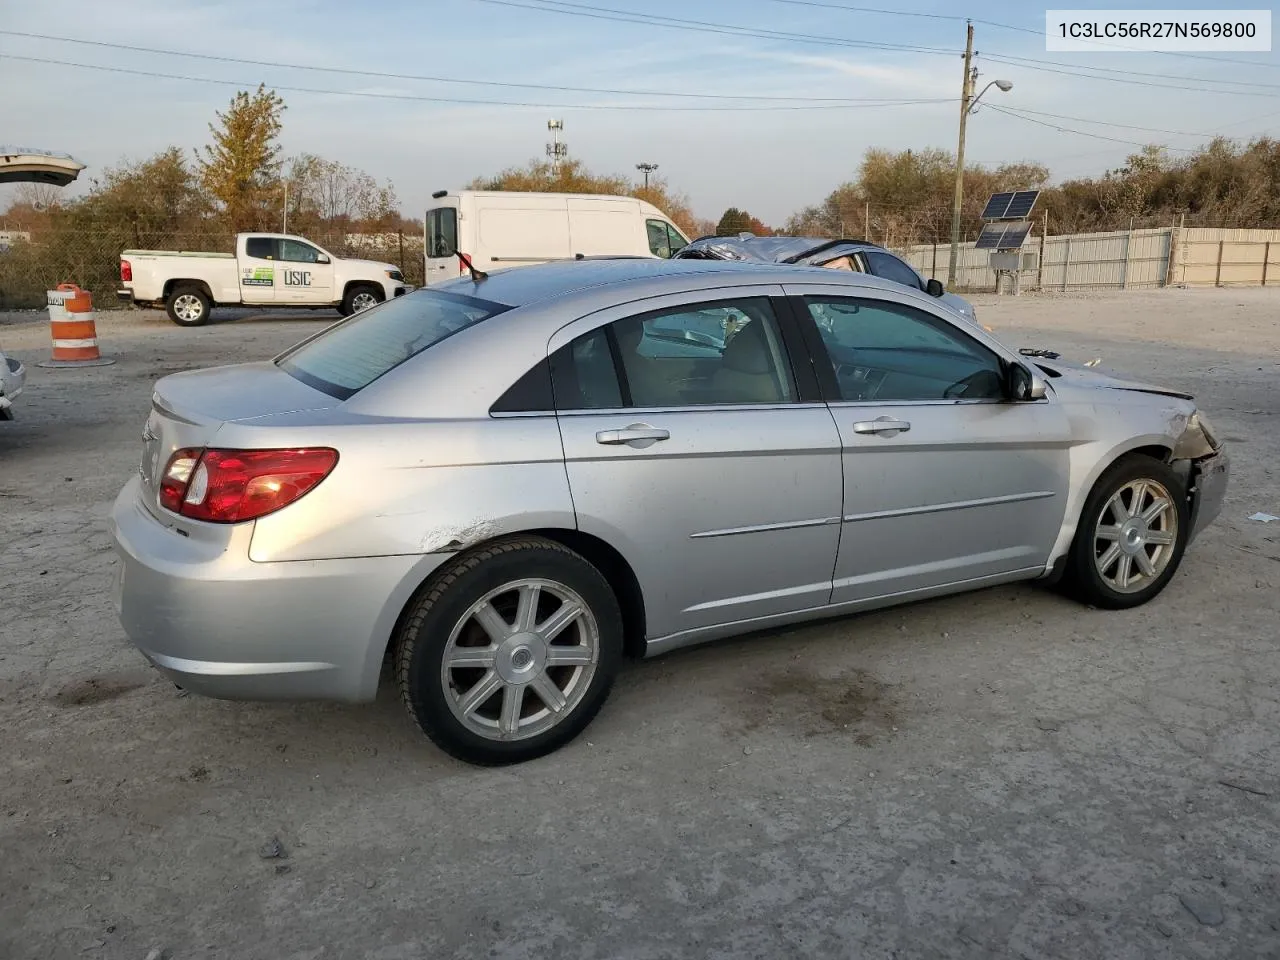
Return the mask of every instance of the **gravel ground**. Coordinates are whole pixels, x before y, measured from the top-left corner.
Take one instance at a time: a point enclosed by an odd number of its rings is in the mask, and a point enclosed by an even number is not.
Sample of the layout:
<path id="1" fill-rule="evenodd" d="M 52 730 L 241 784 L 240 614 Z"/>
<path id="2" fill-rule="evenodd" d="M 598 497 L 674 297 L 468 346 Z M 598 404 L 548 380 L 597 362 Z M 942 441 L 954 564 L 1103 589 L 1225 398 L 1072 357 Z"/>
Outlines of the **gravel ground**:
<path id="1" fill-rule="evenodd" d="M 1015 345 L 1039 345 L 1193 391 L 1229 439 L 1236 469 L 1223 517 L 1197 541 L 1169 591 L 1149 606 L 1122 614 L 1085 609 L 1031 585 L 1010 587 L 722 643 L 629 666 L 588 734 L 558 754 L 517 768 L 484 771 L 450 761 L 410 727 L 389 684 L 373 706 L 253 705 L 182 696 L 130 649 L 108 602 L 113 563 L 103 516 L 136 462 L 151 382 L 174 370 L 264 357 L 315 329 L 321 315 L 247 317 L 189 331 L 154 313 L 101 313 L 98 332 L 113 367 L 43 370 L 49 335 L 38 314 L 0 316 L 0 345 L 30 364 L 29 387 L 0 437 L 0 958 L 183 958 L 718 957 L 1252 958 L 1280 956 L 1280 527 L 1246 520 L 1256 510 L 1280 514 L 1280 292 L 1253 289 L 977 299 L 982 318 Z"/>

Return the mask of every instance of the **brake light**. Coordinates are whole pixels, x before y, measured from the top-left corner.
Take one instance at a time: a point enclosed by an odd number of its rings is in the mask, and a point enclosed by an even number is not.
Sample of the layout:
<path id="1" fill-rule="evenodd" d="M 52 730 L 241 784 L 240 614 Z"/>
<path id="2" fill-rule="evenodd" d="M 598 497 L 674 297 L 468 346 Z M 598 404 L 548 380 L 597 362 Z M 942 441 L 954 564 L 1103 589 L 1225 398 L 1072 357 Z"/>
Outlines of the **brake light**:
<path id="1" fill-rule="evenodd" d="M 132 270 L 131 263 L 126 260 L 121 260 L 120 265 L 120 280 L 123 282 L 132 281 Z"/>
<path id="2" fill-rule="evenodd" d="M 299 499 L 321 482 L 333 469 L 338 460 L 338 451 L 328 448 L 271 449 L 266 450 L 188 449 L 177 450 L 169 460 L 161 480 L 159 493 L 162 506 L 183 516 L 214 523 L 236 523 L 258 518 L 276 511 Z"/>

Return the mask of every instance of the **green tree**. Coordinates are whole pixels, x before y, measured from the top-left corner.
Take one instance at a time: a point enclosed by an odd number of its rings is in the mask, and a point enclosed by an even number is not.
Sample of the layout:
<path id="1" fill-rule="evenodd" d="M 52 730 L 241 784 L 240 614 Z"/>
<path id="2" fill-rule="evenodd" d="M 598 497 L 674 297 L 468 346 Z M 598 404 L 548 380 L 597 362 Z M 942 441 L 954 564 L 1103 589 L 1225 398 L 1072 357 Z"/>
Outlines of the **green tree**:
<path id="1" fill-rule="evenodd" d="M 716 234 L 722 236 L 732 236 L 744 232 L 751 232 L 752 218 L 749 213 L 733 206 L 724 211 L 716 226 Z"/>
<path id="2" fill-rule="evenodd" d="M 274 205 L 278 210 L 280 153 L 278 138 L 282 125 L 281 116 L 285 108 L 284 100 L 261 84 L 255 93 L 240 91 L 235 94 L 227 111 L 217 113 L 217 123 L 208 125 L 214 142 L 205 148 L 200 164 L 200 180 L 207 192 L 219 203 L 228 226 L 237 231 L 259 228 L 269 222 L 268 209 Z"/>

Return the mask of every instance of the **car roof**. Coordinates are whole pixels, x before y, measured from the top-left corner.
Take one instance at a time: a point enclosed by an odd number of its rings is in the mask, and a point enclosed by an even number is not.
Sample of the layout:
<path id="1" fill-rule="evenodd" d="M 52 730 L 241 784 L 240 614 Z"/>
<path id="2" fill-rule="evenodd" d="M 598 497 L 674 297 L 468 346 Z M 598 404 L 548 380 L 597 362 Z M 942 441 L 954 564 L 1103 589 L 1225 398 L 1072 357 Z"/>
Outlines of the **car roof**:
<path id="1" fill-rule="evenodd" d="M 685 290 L 766 283 L 811 282 L 901 292 L 902 285 L 875 276 L 804 265 L 714 260 L 668 260 L 653 258 L 620 258 L 554 262 L 497 271 L 478 281 L 463 276 L 426 289 L 468 296 L 510 307 L 522 307 L 575 294 L 606 293 L 605 288 L 615 288 L 615 295 L 605 298 L 619 302 Z"/>

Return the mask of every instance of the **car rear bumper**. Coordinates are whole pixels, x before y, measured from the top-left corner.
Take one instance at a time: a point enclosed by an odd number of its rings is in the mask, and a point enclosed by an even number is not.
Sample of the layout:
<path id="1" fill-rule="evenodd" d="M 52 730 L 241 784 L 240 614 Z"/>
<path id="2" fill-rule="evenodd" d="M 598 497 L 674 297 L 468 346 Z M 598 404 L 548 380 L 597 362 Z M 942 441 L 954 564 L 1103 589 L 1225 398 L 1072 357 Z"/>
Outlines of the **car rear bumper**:
<path id="1" fill-rule="evenodd" d="M 134 294 L 132 290 L 128 289 L 118 289 L 116 292 L 117 299 L 126 303 L 134 303 Z"/>
<path id="2" fill-rule="evenodd" d="M 1191 469 L 1191 528 L 1189 540 L 1193 539 L 1221 513 L 1230 472 L 1230 458 L 1222 447 L 1216 454 L 1193 461 Z"/>
<path id="3" fill-rule="evenodd" d="M 16 358 L 7 357 L 0 352 L 0 419 L 9 419 L 11 415 L 10 410 L 12 403 L 23 391 L 25 386 L 26 372 L 25 367 Z"/>
<path id="4" fill-rule="evenodd" d="M 120 560 L 112 597 L 125 633 L 153 665 L 180 686 L 210 697 L 241 700 L 285 700 L 308 699 L 367 701 L 375 696 L 383 655 L 400 610 L 424 578 L 444 557 L 402 556 L 313 561 L 255 563 L 247 557 L 252 524 L 236 528 L 224 550 L 186 538 L 157 519 L 139 502 L 140 481 L 136 476 L 120 491 L 108 523 Z"/>

